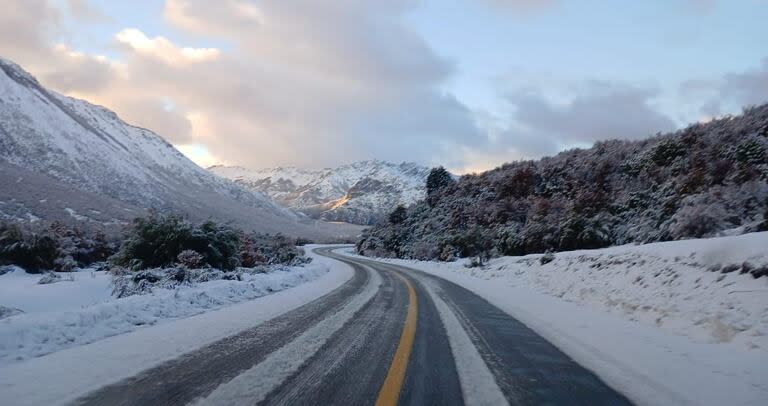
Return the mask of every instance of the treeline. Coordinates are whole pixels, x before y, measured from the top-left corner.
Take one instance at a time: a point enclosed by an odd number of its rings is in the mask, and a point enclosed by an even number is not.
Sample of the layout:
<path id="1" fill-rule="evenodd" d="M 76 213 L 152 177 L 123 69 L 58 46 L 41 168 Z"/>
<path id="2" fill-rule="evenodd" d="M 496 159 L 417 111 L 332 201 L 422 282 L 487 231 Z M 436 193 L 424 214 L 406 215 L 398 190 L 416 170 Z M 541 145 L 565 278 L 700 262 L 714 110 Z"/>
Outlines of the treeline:
<path id="1" fill-rule="evenodd" d="M 241 267 L 249 268 L 258 266 L 279 264 L 292 265 L 307 261 L 303 252 L 295 246 L 302 242 L 280 235 L 250 233 L 211 221 L 195 224 L 179 215 L 154 213 L 142 218 L 138 218 L 120 234 L 109 235 L 99 226 L 90 224 L 70 225 L 59 223 L 0 222 L 0 265 L 17 265 L 31 273 L 50 271 L 68 272 L 80 268 L 91 267 L 97 264 L 104 268 L 118 267 L 134 271 L 151 268 L 178 266 L 190 268 L 213 268 L 228 271 Z"/>
<path id="2" fill-rule="evenodd" d="M 722 231 L 741 227 L 741 233 L 766 228 L 768 200 L 768 104 L 744 110 L 742 115 L 692 125 L 683 130 L 638 141 L 615 140 L 596 143 L 592 148 L 571 150 L 539 160 L 514 162 L 484 173 L 462 176 L 457 182 L 442 168 L 433 169 L 427 182 L 427 198 L 410 208 L 398 208 L 387 220 L 366 231 L 357 244 L 358 252 L 364 255 L 449 260 L 459 256 L 476 256 L 480 259 L 496 255 L 511 255 L 603 247 L 634 242 L 651 242 L 710 236 Z"/>

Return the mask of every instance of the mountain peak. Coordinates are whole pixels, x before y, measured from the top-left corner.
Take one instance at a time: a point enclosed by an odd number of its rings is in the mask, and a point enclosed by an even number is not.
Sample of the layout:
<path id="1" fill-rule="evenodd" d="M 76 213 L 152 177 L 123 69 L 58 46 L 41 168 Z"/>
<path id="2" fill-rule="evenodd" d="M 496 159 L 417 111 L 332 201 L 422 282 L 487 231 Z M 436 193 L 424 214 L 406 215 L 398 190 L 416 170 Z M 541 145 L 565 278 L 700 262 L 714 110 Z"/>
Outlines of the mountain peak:
<path id="1" fill-rule="evenodd" d="M 411 162 L 405 162 L 398 164 L 387 161 L 374 159 L 347 163 L 334 168 L 314 170 L 285 167 L 250 169 L 239 167 L 218 166 L 209 168 L 213 173 L 228 178 L 249 189 L 266 194 L 285 206 L 302 212 L 314 218 L 332 221 L 342 221 L 360 224 L 373 224 L 385 216 L 398 205 L 410 205 L 423 198 L 425 191 L 425 181 L 430 169 Z"/>

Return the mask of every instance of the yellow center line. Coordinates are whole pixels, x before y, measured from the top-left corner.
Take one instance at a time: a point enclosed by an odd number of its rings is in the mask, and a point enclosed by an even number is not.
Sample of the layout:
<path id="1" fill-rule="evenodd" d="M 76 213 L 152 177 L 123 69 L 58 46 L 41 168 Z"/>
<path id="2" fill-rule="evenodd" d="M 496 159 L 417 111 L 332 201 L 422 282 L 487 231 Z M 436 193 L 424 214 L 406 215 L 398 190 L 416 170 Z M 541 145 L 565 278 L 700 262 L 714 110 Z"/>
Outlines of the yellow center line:
<path id="1" fill-rule="evenodd" d="M 395 273 L 399 278 L 403 280 L 408 289 L 409 300 L 406 318 L 397 349 L 387 375 L 381 388 L 376 402 L 376 406 L 390 406 L 397 405 L 405 375 L 415 336 L 417 320 L 417 311 L 418 307 L 416 294 L 414 288 L 406 278 L 399 274 Z"/>

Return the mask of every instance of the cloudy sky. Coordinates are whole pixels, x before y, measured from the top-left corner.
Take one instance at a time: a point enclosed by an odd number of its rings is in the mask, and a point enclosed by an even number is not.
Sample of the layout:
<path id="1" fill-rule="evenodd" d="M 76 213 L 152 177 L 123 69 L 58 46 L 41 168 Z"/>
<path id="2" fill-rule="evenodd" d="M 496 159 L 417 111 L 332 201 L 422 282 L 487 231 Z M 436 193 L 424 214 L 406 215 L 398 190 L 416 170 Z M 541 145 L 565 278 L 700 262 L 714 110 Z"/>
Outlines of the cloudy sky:
<path id="1" fill-rule="evenodd" d="M 127 121 L 154 130 L 203 166 L 219 163 L 258 167 L 285 165 L 319 167 L 372 158 L 443 165 L 460 172 L 487 169 L 506 161 L 538 157 L 607 138 L 635 139 L 720 115 L 739 112 L 743 106 L 768 101 L 768 0 L 667 0 L 649 1 L 559 0 L 214 0 L 4 0 L 0 17 L 0 56 L 16 61 L 54 90 L 109 107 Z"/>

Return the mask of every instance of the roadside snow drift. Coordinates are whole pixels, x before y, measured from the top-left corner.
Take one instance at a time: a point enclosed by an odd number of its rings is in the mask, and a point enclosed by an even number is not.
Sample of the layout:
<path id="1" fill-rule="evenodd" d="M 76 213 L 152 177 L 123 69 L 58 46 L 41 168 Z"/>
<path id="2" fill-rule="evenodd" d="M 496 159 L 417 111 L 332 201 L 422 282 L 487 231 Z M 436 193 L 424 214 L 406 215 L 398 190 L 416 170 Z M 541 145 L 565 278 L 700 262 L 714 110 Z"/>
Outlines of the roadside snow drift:
<path id="1" fill-rule="evenodd" d="M 332 291 L 352 277 L 352 269 L 346 265 L 315 254 L 311 251 L 313 247 L 307 246 L 307 255 L 313 258 L 311 265 L 319 268 L 321 274 L 313 280 L 285 290 L 185 318 L 168 320 L 151 327 L 138 328 L 130 332 L 102 339 L 88 344 L 76 346 L 35 358 L 0 365 L 0 391 L 3 400 L 13 398 L 13 404 L 18 406 L 31 405 L 66 404 L 91 391 L 132 376 L 161 363 L 253 327 L 314 300 Z"/>
<path id="2" fill-rule="evenodd" d="M 71 347 L 85 344 L 170 320 L 187 317 L 286 289 L 317 278 L 328 271 L 328 266 L 314 262 L 305 265 L 262 273 L 242 273 L 242 280 L 216 280 L 190 285 L 180 285 L 174 289 L 154 289 L 151 294 L 137 295 L 116 299 L 111 296 L 111 276 L 104 272 L 83 271 L 70 273 L 60 273 L 63 279 L 51 284 L 37 284 L 42 276 L 27 274 L 20 269 L 0 276 L 0 306 L 16 311 L 14 315 L 0 319 L 0 366 L 43 355 Z"/>

